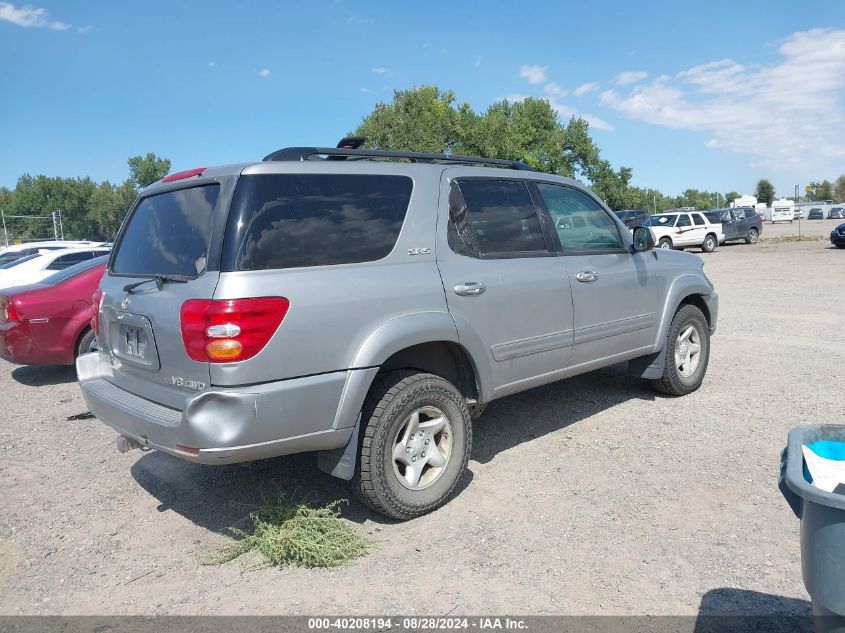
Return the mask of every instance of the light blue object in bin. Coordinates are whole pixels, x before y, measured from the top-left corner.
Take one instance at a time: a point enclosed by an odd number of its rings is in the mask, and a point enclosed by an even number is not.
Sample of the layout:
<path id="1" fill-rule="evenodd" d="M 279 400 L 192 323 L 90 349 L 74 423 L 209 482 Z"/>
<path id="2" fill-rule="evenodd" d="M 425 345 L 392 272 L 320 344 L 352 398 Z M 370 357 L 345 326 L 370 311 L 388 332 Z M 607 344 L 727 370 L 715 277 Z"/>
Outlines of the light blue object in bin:
<path id="1" fill-rule="evenodd" d="M 845 461 L 845 442 L 826 440 L 818 440 L 806 445 L 811 451 L 820 457 L 837 461 Z M 813 480 L 805 462 L 803 468 L 803 472 L 805 480 L 812 484 Z"/>

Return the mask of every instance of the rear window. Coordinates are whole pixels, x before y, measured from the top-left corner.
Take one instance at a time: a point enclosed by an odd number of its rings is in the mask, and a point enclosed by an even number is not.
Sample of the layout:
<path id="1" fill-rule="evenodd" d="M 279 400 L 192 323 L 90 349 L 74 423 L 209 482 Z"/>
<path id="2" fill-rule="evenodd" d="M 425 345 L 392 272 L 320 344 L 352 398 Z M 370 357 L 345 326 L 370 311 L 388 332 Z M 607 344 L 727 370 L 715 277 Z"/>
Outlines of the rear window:
<path id="1" fill-rule="evenodd" d="M 99 266 L 105 265 L 108 260 L 108 256 L 98 256 L 93 259 L 76 264 L 54 273 L 46 278 L 41 283 L 47 285 L 56 285 Z"/>
<path id="2" fill-rule="evenodd" d="M 231 206 L 224 242 L 222 271 L 234 271 L 293 268 L 366 262 L 384 258 L 391 252 L 398 238 L 408 207 L 413 185 L 411 179 L 403 176 L 303 174 L 244 175 L 239 179 Z"/>
<path id="3" fill-rule="evenodd" d="M 206 266 L 213 218 L 212 214 L 219 194 L 219 184 L 177 190 L 150 196 L 141 200 L 131 217 L 119 241 L 112 265 L 112 273 L 145 276 L 159 274 L 195 278 L 204 272 Z"/>

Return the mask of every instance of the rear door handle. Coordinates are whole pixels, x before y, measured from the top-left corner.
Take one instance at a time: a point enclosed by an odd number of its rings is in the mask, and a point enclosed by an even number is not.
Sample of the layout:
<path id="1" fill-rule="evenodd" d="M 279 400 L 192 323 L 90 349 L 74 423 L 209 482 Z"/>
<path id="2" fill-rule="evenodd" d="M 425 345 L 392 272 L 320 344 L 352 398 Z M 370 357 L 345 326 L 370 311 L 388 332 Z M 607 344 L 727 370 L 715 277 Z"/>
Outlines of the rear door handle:
<path id="1" fill-rule="evenodd" d="M 595 271 L 590 270 L 588 271 L 583 271 L 579 272 L 575 275 L 577 280 L 580 282 L 587 283 L 592 282 L 597 280 L 599 276 Z"/>
<path id="2" fill-rule="evenodd" d="M 461 296 L 470 296 L 479 295 L 485 292 L 486 288 L 484 284 L 480 282 L 466 282 L 455 285 L 454 290 L 455 293 Z"/>

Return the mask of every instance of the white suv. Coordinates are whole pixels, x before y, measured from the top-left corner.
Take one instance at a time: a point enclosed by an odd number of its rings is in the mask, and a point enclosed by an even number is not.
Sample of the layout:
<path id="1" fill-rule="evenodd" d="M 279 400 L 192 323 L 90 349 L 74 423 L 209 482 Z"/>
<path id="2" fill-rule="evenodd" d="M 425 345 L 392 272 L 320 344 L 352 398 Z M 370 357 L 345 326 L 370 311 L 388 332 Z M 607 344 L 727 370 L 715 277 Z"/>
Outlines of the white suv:
<path id="1" fill-rule="evenodd" d="M 681 249 L 692 246 L 699 247 L 705 252 L 713 252 L 717 246 L 725 241 L 721 223 L 712 223 L 702 212 L 672 212 L 652 215 L 645 224 L 651 229 L 658 247 L 668 249 Z"/>

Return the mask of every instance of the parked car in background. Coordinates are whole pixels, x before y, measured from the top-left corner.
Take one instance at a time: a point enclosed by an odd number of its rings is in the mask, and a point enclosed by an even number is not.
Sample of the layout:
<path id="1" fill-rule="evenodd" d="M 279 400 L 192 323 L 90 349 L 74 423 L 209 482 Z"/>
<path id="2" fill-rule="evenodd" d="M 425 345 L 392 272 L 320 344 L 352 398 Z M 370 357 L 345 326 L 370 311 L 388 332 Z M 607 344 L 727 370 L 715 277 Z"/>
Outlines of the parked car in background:
<path id="1" fill-rule="evenodd" d="M 829 219 L 845 219 L 845 208 L 841 207 L 835 207 L 830 210 Z"/>
<path id="2" fill-rule="evenodd" d="M 615 213 L 629 229 L 639 225 L 643 225 L 647 221 L 649 216 L 647 212 L 643 210 L 620 210 L 615 212 Z"/>
<path id="3" fill-rule="evenodd" d="M 839 248 L 845 248 L 845 223 L 839 225 L 832 231 L 830 235 L 831 243 Z"/>
<path id="4" fill-rule="evenodd" d="M 4 248 L 0 248 L 0 265 L 19 259 L 28 255 L 45 253 L 50 251 L 71 248 L 79 248 L 103 246 L 103 242 L 77 241 L 44 241 L 40 242 L 32 242 L 21 244 L 15 244 Z"/>
<path id="5" fill-rule="evenodd" d="M 95 335 L 91 327 L 91 313 L 92 297 L 102 277 L 108 258 L 101 256 L 72 266 L 57 272 L 35 284 L 0 290 L 0 357 L 10 362 L 21 364 L 72 364 L 78 355 L 96 349 Z"/>
<path id="6" fill-rule="evenodd" d="M 652 215 L 645 224 L 653 233 L 655 242 L 659 248 L 670 249 L 681 249 L 695 246 L 700 247 L 703 252 L 711 252 L 725 240 L 722 225 L 711 221 L 701 212 L 692 212 L 662 213 Z"/>
<path id="7" fill-rule="evenodd" d="M 699 257 L 672 251 L 654 251 L 651 231 L 641 226 L 630 232 L 596 195 L 577 181 L 531 170 L 525 164 L 481 158 L 330 148 L 287 148 L 257 163 L 185 171 L 144 189 L 122 225 L 95 305 L 101 352 L 81 355 L 75 365 L 88 410 L 119 433 L 118 447 L 156 449 L 195 463 L 224 464 L 316 450 L 319 468 L 352 482 L 354 492 L 375 511 L 404 520 L 433 510 L 450 498 L 464 473 L 471 448 L 472 417 L 497 398 L 625 360 L 632 374 L 651 380 L 656 390 L 680 397 L 698 389 L 706 371 L 719 303 Z"/>
<path id="8" fill-rule="evenodd" d="M 743 240 L 749 244 L 757 243 L 762 232 L 762 222 L 755 208 L 745 207 L 742 208 L 719 209 L 703 213 L 713 225 L 720 223 L 725 237 L 725 241 Z"/>
<path id="9" fill-rule="evenodd" d="M 799 208 L 795 208 L 793 212 L 793 219 L 804 219 L 805 215 L 803 209 Z"/>
<path id="10" fill-rule="evenodd" d="M 822 208 L 810 208 L 807 218 L 809 220 L 820 220 L 824 219 L 824 214 Z"/>
<path id="11" fill-rule="evenodd" d="M 109 249 L 104 247 L 95 248 L 78 248 L 54 250 L 39 254 L 27 256 L 25 261 L 12 262 L 18 264 L 5 269 L 0 269 L 0 289 L 35 283 L 44 279 L 57 271 L 62 270 L 71 266 L 109 253 Z"/>

